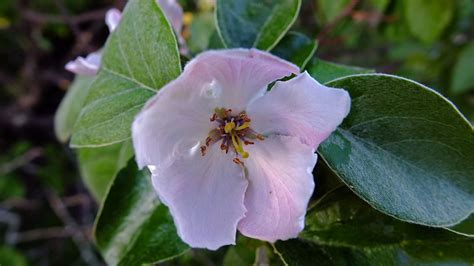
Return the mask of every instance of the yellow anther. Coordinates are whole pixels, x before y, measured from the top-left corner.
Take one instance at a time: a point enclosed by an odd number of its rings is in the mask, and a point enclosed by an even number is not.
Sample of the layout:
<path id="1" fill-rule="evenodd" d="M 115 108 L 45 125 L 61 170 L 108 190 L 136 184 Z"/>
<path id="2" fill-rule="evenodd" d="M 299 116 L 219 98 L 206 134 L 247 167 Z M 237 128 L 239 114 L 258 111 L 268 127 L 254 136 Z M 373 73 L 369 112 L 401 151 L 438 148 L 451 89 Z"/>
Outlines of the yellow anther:
<path id="1" fill-rule="evenodd" d="M 236 128 L 234 129 L 237 131 L 245 129 L 249 127 L 250 125 L 250 123 L 248 122 L 244 122 L 243 124 Z"/>
<path id="2" fill-rule="evenodd" d="M 225 133 L 227 133 L 227 134 L 231 132 L 235 127 L 235 123 L 232 121 L 233 122 L 229 122 L 225 124 L 224 129 Z"/>

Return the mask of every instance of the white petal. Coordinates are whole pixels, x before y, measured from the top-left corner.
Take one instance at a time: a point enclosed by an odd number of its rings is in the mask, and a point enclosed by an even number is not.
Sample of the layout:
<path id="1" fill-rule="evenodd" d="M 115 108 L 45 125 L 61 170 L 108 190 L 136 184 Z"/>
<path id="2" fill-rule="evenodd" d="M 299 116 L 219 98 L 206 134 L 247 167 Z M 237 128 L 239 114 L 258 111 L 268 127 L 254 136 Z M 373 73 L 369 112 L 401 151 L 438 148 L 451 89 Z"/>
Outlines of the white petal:
<path id="1" fill-rule="evenodd" d="M 198 151 L 190 155 L 182 156 L 164 169 L 158 167 L 153 174 L 153 184 L 162 202 L 168 206 L 173 217 L 179 235 L 184 242 L 195 248 L 205 248 L 214 250 L 224 245 L 235 244 L 235 240 L 238 221 L 243 217 L 246 210 L 243 203 L 247 183 L 241 167 L 232 162 L 232 156 L 221 152 L 218 145 L 213 145 L 204 157 Z"/>
<path id="2" fill-rule="evenodd" d="M 294 78 L 285 82 L 277 82 L 270 92 L 258 99 L 250 105 L 247 111 L 248 115 L 252 120 L 252 127 L 261 134 L 279 134 L 299 137 L 303 143 L 307 144 L 315 148 L 325 139 L 330 135 L 349 113 L 351 100 L 347 91 L 340 89 L 330 88 L 320 84 L 305 72 Z"/>
<path id="3" fill-rule="evenodd" d="M 163 87 L 157 95 L 148 102 L 140 114 L 136 117 L 132 127 L 132 134 L 137 162 L 139 166 L 164 164 L 181 154 L 186 153 L 199 142 L 205 141 L 208 134 L 216 125 L 209 120 L 215 109 L 220 107 L 231 108 L 237 111 L 236 106 L 246 106 L 248 101 L 260 93 L 264 92 L 268 83 L 276 79 L 291 73 L 292 65 L 266 53 L 255 50 L 239 49 L 212 51 L 203 53 L 192 60 L 185 68 L 183 73 L 174 81 Z"/>
<path id="4" fill-rule="evenodd" d="M 101 61 L 101 53 L 99 52 L 95 52 L 90 54 L 85 58 L 81 57 L 77 57 L 74 61 L 71 61 L 66 64 L 65 69 L 76 74 L 81 75 L 92 76 L 96 75 L 99 69 Z"/>
<path id="5" fill-rule="evenodd" d="M 108 10 L 106 14 L 105 21 L 109 29 L 110 34 L 111 33 L 115 30 L 119 23 L 121 19 L 121 12 L 117 9 L 113 8 L 113 9 Z"/>
<path id="6" fill-rule="evenodd" d="M 238 226 L 239 231 L 243 234 L 250 237 L 273 242 L 277 240 L 284 240 L 297 237 L 298 233 L 304 228 L 304 219 L 308 203 L 314 189 L 312 170 L 316 163 L 316 155 L 311 147 L 301 143 L 297 138 L 284 136 L 270 136 L 264 140 L 257 142 L 253 145 L 245 146 L 250 155 L 244 162 L 248 172 L 249 185 L 245 197 L 246 217 L 241 220 Z"/>
<path id="7" fill-rule="evenodd" d="M 186 66 L 186 70 L 195 73 L 196 79 L 202 79 L 208 82 L 215 82 L 220 91 L 219 97 L 220 101 L 220 107 L 230 108 L 238 112 L 245 110 L 248 104 L 254 99 L 263 95 L 269 83 L 294 73 L 299 73 L 299 68 L 292 64 L 268 53 L 254 49 L 228 49 L 224 50 L 208 51 L 200 54 Z"/>

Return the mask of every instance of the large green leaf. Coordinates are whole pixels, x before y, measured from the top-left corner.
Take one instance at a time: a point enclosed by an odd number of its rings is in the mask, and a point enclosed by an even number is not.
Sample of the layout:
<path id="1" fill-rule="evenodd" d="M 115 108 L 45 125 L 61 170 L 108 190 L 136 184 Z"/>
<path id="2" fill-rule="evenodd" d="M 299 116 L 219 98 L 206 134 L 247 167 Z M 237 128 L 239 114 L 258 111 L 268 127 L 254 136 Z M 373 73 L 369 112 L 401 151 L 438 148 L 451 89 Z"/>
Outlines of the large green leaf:
<path id="1" fill-rule="evenodd" d="M 344 182 L 362 198 L 377 209 L 405 221 L 439 227 L 451 226 L 462 221 L 473 212 L 474 200 L 474 136 L 473 129 L 469 123 L 450 102 L 434 91 L 422 85 L 400 77 L 377 74 L 369 74 L 345 77 L 326 84 L 348 90 L 352 98 L 351 112 L 342 124 L 319 148 L 320 155 Z"/>
<path id="2" fill-rule="evenodd" d="M 248 48 L 255 47 L 262 50 L 269 50 L 275 46 L 292 25 L 298 15 L 301 4 L 301 0 L 268 0 L 264 1 L 244 0 L 217 0 L 216 5 L 216 16 L 219 33 L 225 45 L 230 48 L 241 47 Z"/>
<path id="3" fill-rule="evenodd" d="M 474 42 L 463 49 L 459 56 L 452 75 L 451 80 L 451 91 L 455 94 L 460 94 L 470 90 L 470 89 L 474 89 L 474 69 L 472 65 L 474 61 Z"/>
<path id="4" fill-rule="evenodd" d="M 457 263 L 463 265 L 468 265 L 474 261 L 474 240 L 453 234 L 443 229 L 436 229 L 402 222 L 377 211 L 355 196 L 346 186 L 331 193 L 317 204 L 306 216 L 306 226 L 299 239 L 285 242 L 277 242 L 275 246 L 277 250 L 289 265 L 311 265 L 311 261 L 318 261 L 323 265 L 339 265 L 349 263 L 356 265 L 379 265 L 422 264 Z"/>
<path id="5" fill-rule="evenodd" d="M 373 73 L 375 71 L 373 70 L 359 67 L 349 66 L 344 65 L 330 62 L 317 58 L 310 62 L 307 68 L 308 73 L 321 83 L 325 83 L 335 79 L 350 75 L 359 74 Z"/>
<path id="6" fill-rule="evenodd" d="M 118 172 L 120 170 L 125 167 L 128 161 L 133 155 L 133 148 L 130 141 L 127 141 L 103 147 L 91 148 L 84 148 L 78 149 L 78 154 L 79 168 L 84 182 L 94 197 L 98 202 L 102 202 L 106 194 L 108 187 Z"/>
<path id="7" fill-rule="evenodd" d="M 404 0 L 404 15 L 409 28 L 412 34 L 419 39 L 425 42 L 433 42 L 438 38 L 449 24 L 454 14 L 456 6 L 456 1 L 448 0 L 439 0 L 435 1 L 431 0 Z"/>
<path id="8" fill-rule="evenodd" d="M 92 85 L 84 107 L 78 121 L 75 126 L 70 146 L 77 147 L 91 147 L 104 146 L 123 141 L 130 138 L 130 132 L 131 124 L 135 115 L 142 107 L 147 99 L 154 95 L 162 86 L 179 75 L 180 71 L 180 59 L 174 34 L 164 15 L 154 0 L 130 0 L 126 7 L 120 24 L 108 40 L 104 50 L 101 69 Z"/>
<path id="9" fill-rule="evenodd" d="M 119 172 L 112 184 L 97 218 L 94 232 L 97 246 L 109 265 L 134 265 L 149 264 L 167 260 L 175 257 L 185 252 L 189 248 L 179 239 L 171 217 L 166 207 L 160 203 L 151 183 L 149 170 L 138 171 L 135 161 L 131 159 L 126 168 Z"/>
<path id="10" fill-rule="evenodd" d="M 85 76 L 76 75 L 75 79 L 69 88 L 65 96 L 61 102 L 56 112 L 54 120 L 54 127 L 55 133 L 58 139 L 62 142 L 67 142 L 73 131 L 74 124 L 75 124 L 79 115 L 80 111 L 84 104 L 88 94 L 89 88 L 94 78 Z"/>
<path id="11" fill-rule="evenodd" d="M 303 34 L 296 32 L 289 32 L 278 44 L 272 51 L 272 53 L 282 58 L 292 62 L 298 66 L 302 69 L 306 66 L 307 62 L 311 59 L 315 52 L 317 47 L 317 42 L 309 38 Z"/>

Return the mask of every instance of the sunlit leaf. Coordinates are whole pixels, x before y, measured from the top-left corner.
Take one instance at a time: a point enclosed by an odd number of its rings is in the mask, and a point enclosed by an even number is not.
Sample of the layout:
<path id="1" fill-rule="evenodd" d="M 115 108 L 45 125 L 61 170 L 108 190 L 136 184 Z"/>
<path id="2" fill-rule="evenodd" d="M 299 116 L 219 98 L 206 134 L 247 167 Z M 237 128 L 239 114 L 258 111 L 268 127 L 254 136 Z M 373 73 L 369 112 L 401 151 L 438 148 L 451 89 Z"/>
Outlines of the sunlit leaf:
<path id="1" fill-rule="evenodd" d="M 180 59 L 174 34 L 164 15 L 154 0 L 133 0 L 128 2 L 121 21 L 118 27 L 110 37 L 104 49 L 101 69 L 91 86 L 85 105 L 75 126 L 70 146 L 77 147 L 92 147 L 103 146 L 121 142 L 130 138 L 130 130 L 133 119 L 148 99 L 152 96 L 165 84 L 179 75 L 180 71 Z"/>

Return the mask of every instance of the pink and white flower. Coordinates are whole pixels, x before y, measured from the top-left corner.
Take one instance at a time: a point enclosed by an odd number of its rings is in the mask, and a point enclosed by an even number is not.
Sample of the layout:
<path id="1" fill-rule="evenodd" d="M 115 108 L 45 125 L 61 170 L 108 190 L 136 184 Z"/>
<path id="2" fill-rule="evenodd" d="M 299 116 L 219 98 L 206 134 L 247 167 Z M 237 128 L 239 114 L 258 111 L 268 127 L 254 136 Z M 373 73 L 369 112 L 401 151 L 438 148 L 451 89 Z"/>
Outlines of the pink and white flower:
<path id="1" fill-rule="evenodd" d="M 156 0 L 156 3 L 159 5 L 174 31 L 181 46 L 181 50 L 186 51 L 185 41 L 181 35 L 182 28 L 183 10 L 176 0 Z M 101 60 L 101 53 L 99 50 L 98 52 L 94 52 L 86 56 L 85 58 L 80 56 L 74 60 L 69 62 L 65 65 L 65 69 L 76 74 L 88 76 L 95 76 L 100 68 Z M 117 9 L 114 8 L 107 11 L 105 18 L 105 21 L 111 34 L 116 29 L 121 19 L 122 13 Z"/>
<path id="2" fill-rule="evenodd" d="M 204 52 L 189 62 L 180 76 L 162 88 L 145 106 L 135 119 L 132 129 L 132 135 L 137 162 L 140 168 L 148 166 L 152 173 L 152 183 L 162 202 L 168 206 L 180 236 L 189 246 L 215 249 L 228 244 L 234 244 L 237 230 L 246 236 L 272 242 L 296 237 L 303 228 L 306 209 L 314 188 L 312 170 L 316 163 L 317 156 L 315 152 L 318 145 L 334 131 L 350 110 L 350 98 L 346 90 L 324 87 L 306 73 L 299 74 L 299 67 L 268 53 L 253 49 L 231 49 Z M 271 90 L 267 93 L 268 84 L 292 74 L 297 76 L 287 81 L 277 81 Z"/>

